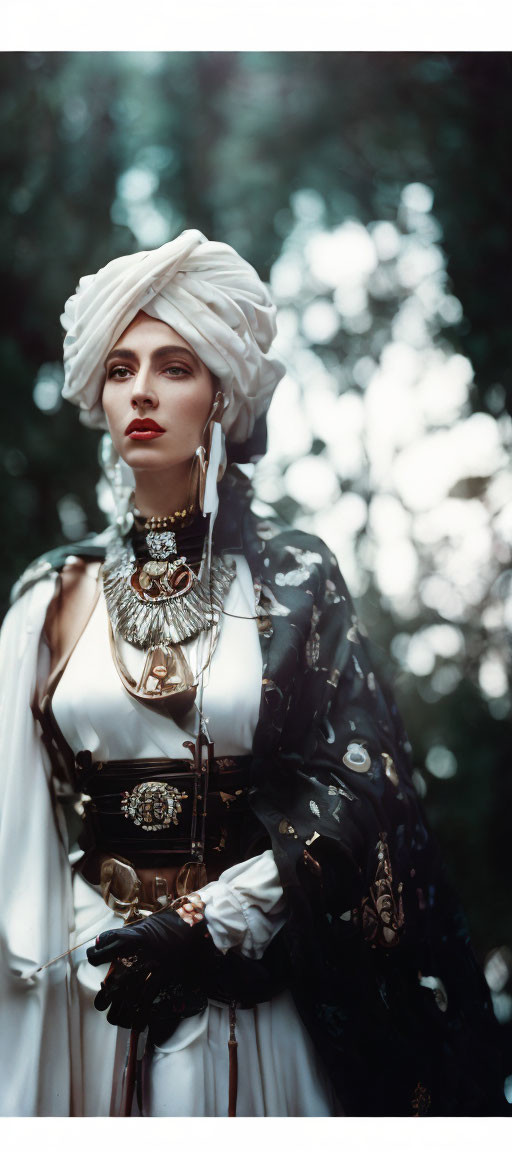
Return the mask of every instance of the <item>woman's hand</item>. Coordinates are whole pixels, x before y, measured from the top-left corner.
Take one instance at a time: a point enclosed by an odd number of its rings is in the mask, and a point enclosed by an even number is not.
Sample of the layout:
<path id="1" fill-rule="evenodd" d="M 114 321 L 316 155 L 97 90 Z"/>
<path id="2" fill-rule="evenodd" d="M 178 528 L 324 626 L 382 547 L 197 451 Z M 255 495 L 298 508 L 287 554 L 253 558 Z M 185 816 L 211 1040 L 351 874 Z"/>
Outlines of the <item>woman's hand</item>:
<path id="1" fill-rule="evenodd" d="M 186 902 L 182 904 L 176 910 L 181 918 L 186 923 L 191 926 L 201 921 L 203 917 L 205 905 L 198 893 L 191 893 L 188 897 Z"/>
<path id="2" fill-rule="evenodd" d="M 142 1030 L 151 1017 L 153 1003 L 163 988 L 184 983 L 189 985 L 200 984 L 213 944 L 206 931 L 200 907 L 204 907 L 200 897 L 184 902 L 178 910 L 167 908 L 131 925 L 101 933 L 97 938 L 95 946 L 87 950 L 88 961 L 94 966 L 110 962 L 110 968 L 95 999 L 95 1007 L 101 1011 L 108 1009 L 107 1018 L 109 1023 Z"/>
<path id="3" fill-rule="evenodd" d="M 183 975 L 188 973 L 190 964 L 195 962 L 204 950 L 207 932 L 201 923 L 203 915 L 192 907 L 181 916 L 177 910 L 166 908 L 125 927 L 104 932 L 99 935 L 94 946 L 87 950 L 87 958 L 94 967 L 120 959 L 136 957 L 138 961 L 146 962 L 153 967 L 163 967 L 169 979 L 181 979 Z"/>

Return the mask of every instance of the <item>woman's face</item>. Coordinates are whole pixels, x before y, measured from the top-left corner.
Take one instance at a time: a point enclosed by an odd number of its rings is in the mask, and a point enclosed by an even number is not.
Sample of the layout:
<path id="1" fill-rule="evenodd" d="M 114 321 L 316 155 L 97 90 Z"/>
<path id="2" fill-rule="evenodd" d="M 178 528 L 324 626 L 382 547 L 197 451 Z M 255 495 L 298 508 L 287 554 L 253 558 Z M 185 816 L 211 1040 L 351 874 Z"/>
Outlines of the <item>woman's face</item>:
<path id="1" fill-rule="evenodd" d="M 199 359 L 189 344 L 165 323 L 139 312 L 110 351 L 105 361 L 106 373 L 102 401 L 112 440 L 119 454 L 135 471 L 167 469 L 190 461 L 202 439 L 203 430 L 211 410 L 215 391 L 212 374 Z"/>

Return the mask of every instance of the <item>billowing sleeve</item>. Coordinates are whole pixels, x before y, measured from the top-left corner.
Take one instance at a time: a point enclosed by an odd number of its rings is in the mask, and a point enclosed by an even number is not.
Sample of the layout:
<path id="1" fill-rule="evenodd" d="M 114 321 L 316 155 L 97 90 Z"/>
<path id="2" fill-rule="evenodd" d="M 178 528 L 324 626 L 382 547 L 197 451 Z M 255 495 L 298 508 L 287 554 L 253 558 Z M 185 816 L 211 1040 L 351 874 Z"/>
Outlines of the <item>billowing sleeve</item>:
<path id="1" fill-rule="evenodd" d="M 0 952 L 2 959 L 0 982 L 0 1056 L 2 1067 L 10 1070 L 0 1086 L 0 1115 L 69 1114 L 68 1088 L 69 1070 L 65 968 L 61 963 L 37 974 L 34 969 L 67 949 L 72 913 L 70 875 L 65 846 L 65 830 L 59 827 L 52 799 L 50 768 L 30 709 L 42 653 L 40 641 L 47 608 L 54 590 L 54 577 L 38 581 L 20 597 L 7 614 L 0 637 L 0 761 L 1 783 L 0 870 L 3 880 L 0 908 Z M 47 1045 L 51 1043 L 52 1059 L 47 1060 Z"/>
<path id="2" fill-rule="evenodd" d="M 285 919 L 285 904 L 276 864 L 270 849 L 260 855 L 226 869 L 218 879 L 200 889 L 199 893 L 205 905 L 205 918 L 215 946 L 224 953 L 231 949 L 253 959 L 261 959 L 269 943 L 282 926 Z"/>

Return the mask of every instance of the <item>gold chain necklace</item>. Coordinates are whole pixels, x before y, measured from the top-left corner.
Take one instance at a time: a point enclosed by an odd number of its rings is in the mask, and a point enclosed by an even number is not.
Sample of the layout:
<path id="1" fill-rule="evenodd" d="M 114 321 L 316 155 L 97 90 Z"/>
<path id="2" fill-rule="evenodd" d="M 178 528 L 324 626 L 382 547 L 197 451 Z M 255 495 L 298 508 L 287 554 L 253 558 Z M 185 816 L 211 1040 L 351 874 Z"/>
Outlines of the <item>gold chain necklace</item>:
<path id="1" fill-rule="evenodd" d="M 181 523 L 182 526 L 186 519 L 193 516 L 197 511 L 196 505 L 192 504 L 188 507 L 163 516 L 155 516 L 147 517 L 134 506 L 133 509 L 133 515 L 136 520 L 143 523 L 144 530 L 162 531 L 170 527 L 175 524 Z"/>

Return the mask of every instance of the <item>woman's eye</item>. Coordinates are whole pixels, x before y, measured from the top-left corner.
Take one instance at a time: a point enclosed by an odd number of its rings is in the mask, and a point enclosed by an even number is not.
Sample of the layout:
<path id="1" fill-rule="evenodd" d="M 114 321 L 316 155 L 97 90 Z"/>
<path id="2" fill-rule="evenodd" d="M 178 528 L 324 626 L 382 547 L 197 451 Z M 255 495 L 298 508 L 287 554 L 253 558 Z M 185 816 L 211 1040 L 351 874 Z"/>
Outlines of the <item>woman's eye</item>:
<path id="1" fill-rule="evenodd" d="M 127 378 L 130 373 L 128 368 L 123 366 L 115 366 L 110 369 L 108 376 L 109 379 L 118 379 L 123 380 Z"/>
<path id="2" fill-rule="evenodd" d="M 169 365 L 165 371 L 175 376 L 190 375 L 190 369 L 183 365 Z"/>
<path id="3" fill-rule="evenodd" d="M 108 379 L 118 380 L 122 381 L 131 377 L 133 373 L 132 369 L 126 366 L 120 365 L 114 365 L 109 370 L 108 375 Z M 167 365 L 163 372 L 173 377 L 178 378 L 191 375 L 191 371 L 188 366 L 179 364 Z"/>

